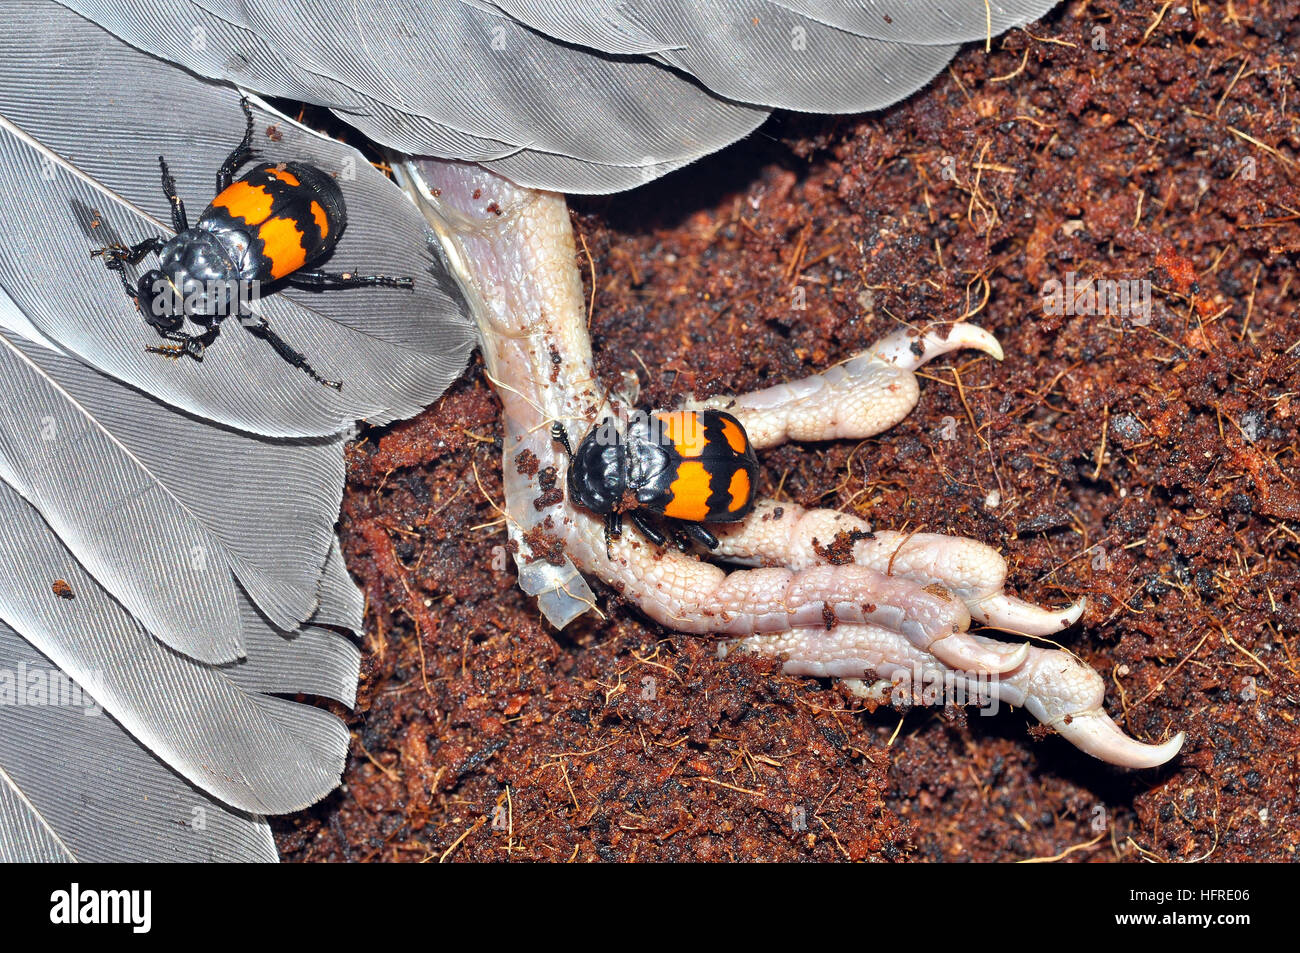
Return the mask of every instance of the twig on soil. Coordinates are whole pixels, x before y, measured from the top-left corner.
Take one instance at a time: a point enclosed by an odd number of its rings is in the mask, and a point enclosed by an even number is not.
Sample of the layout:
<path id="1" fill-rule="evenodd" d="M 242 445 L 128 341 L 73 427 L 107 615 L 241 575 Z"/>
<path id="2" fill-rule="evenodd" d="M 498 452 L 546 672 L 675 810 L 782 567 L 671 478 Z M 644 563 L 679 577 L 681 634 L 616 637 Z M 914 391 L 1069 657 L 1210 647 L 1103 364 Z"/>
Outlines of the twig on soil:
<path id="1" fill-rule="evenodd" d="M 1102 432 L 1100 445 L 1097 451 L 1095 467 L 1091 479 L 1095 481 L 1099 479 L 1105 457 L 1107 442 L 1110 407 L 1108 402 L 1104 408 L 1104 413 L 1102 427 Z"/>
<path id="2" fill-rule="evenodd" d="M 1142 855 L 1142 857 L 1150 862 L 1161 863 L 1168 863 L 1167 859 L 1152 851 L 1139 845 L 1130 835 L 1124 840 Z"/>
<path id="3" fill-rule="evenodd" d="M 995 83 L 1007 82 L 1024 72 L 1027 64 L 1030 48 L 1026 47 L 1021 62 L 1017 68 L 1012 72 L 1002 76 L 990 77 L 988 82 Z"/>
<path id="4" fill-rule="evenodd" d="M 685 777 L 684 780 L 701 781 L 705 783 L 714 785 L 738 792 L 758 797 L 766 797 L 765 792 L 745 788 L 722 781 L 704 776 Z"/>
<path id="5" fill-rule="evenodd" d="M 1020 859 L 1017 863 L 1027 864 L 1036 863 L 1049 863 L 1061 860 L 1073 853 L 1094 846 L 1106 836 L 1104 831 L 1091 840 L 1070 846 L 1056 855 Z"/>
<path id="6" fill-rule="evenodd" d="M 1243 340 L 1248 330 L 1253 311 L 1259 275 L 1262 267 L 1262 262 L 1257 262 L 1255 270 L 1252 278 L 1251 289 L 1247 301 L 1247 310 L 1238 337 L 1238 341 Z"/>
<path id="7" fill-rule="evenodd" d="M 906 711 L 900 717 L 899 721 L 894 731 L 891 735 L 886 744 L 885 748 L 892 748 L 892 747 L 900 732 L 906 717 Z"/>
<path id="8" fill-rule="evenodd" d="M 1163 689 L 1164 685 L 1193 657 L 1197 654 L 1211 633 L 1208 630 L 1195 647 L 1146 694 L 1134 704 L 1135 708 L 1141 705 Z"/>
<path id="9" fill-rule="evenodd" d="M 1271 677 L 1275 677 L 1273 672 L 1266 663 L 1261 660 L 1254 654 L 1234 640 L 1231 635 L 1227 633 L 1226 629 L 1221 628 L 1227 643 L 1250 659 L 1267 673 Z"/>
<path id="10" fill-rule="evenodd" d="M 1150 36 L 1159 26 L 1168 10 L 1173 6 L 1172 0 L 1168 0 L 1162 6 L 1156 15 L 1154 20 L 1148 27 L 1144 33 L 1141 41 L 1139 44 L 1139 48 L 1145 45 Z"/>
<path id="11" fill-rule="evenodd" d="M 373 765 L 391 781 L 395 783 L 400 783 L 400 776 L 390 768 L 384 765 L 376 759 L 359 739 L 359 734 L 353 731 L 352 736 L 357 739 L 357 746 L 368 761 Z"/>
<path id="12" fill-rule="evenodd" d="M 1294 169 L 1298 166 L 1295 160 L 1283 154 L 1275 148 L 1234 127 L 1228 126 L 1228 131 L 1240 138 L 1258 147 L 1285 165 Z"/>
<path id="13" fill-rule="evenodd" d="M 830 835 L 836 846 L 846 859 L 852 861 L 851 855 L 846 851 L 833 830 L 820 816 L 817 816 L 817 820 L 826 830 Z"/>
<path id="14" fill-rule="evenodd" d="M 597 281 L 594 261 L 587 244 L 585 237 L 585 233 L 579 231 L 579 238 L 588 262 L 590 274 L 591 288 L 591 292 L 586 323 L 588 329 L 590 329 L 591 321 L 594 311 L 594 307 L 597 290 Z"/>
<path id="15" fill-rule="evenodd" d="M 484 815 L 469 828 L 462 833 L 438 858 L 438 863 L 444 863 L 451 854 L 469 835 L 480 829 L 487 820 L 490 815 Z"/>
<path id="16" fill-rule="evenodd" d="M 1225 90 L 1216 107 L 1215 112 L 1215 116 L 1219 116 L 1226 100 L 1241 77 L 1247 66 L 1247 59 L 1243 56 L 1242 61 L 1236 74 Z"/>

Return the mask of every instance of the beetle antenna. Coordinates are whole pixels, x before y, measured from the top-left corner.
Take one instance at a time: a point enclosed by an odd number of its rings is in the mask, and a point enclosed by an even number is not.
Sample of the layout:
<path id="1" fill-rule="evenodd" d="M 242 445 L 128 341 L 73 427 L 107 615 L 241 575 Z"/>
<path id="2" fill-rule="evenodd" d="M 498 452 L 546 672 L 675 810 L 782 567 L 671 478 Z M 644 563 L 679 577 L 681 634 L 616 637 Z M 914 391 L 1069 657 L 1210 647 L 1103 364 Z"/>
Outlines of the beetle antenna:
<path id="1" fill-rule="evenodd" d="M 551 429 L 552 438 L 560 443 L 569 457 L 572 457 L 573 453 L 567 430 L 560 422 L 554 422 Z"/>

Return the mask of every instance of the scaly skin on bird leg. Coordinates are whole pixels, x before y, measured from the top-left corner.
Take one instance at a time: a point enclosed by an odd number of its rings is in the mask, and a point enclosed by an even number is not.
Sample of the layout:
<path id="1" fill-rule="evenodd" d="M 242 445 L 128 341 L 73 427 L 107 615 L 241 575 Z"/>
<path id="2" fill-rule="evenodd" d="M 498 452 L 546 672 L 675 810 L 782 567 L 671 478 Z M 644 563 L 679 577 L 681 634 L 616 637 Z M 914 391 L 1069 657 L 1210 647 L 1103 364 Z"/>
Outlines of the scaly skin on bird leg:
<path id="1" fill-rule="evenodd" d="M 1086 752 L 1120 766 L 1151 767 L 1171 759 L 1182 745 L 1182 733 L 1154 746 L 1127 737 L 1103 710 L 1104 683 L 1097 673 L 1067 652 L 993 640 L 967 632 L 971 618 L 1024 635 L 1055 634 L 1079 619 L 1083 604 L 1050 611 L 1002 593 L 1007 565 L 992 548 L 971 540 L 931 534 L 874 533 L 864 521 L 846 514 L 762 500 L 745 522 L 712 526 L 721 542 L 716 557 L 757 568 L 727 570 L 689 554 L 665 550 L 628 531 L 606 550 L 601 518 L 568 504 L 563 491 L 568 460 L 550 434 L 555 420 L 579 435 L 605 416 L 628 411 L 595 380 L 570 220 L 562 196 L 522 189 L 476 166 L 447 161 L 406 164 L 407 183 L 437 235 L 479 324 L 487 372 L 503 403 L 505 512 L 522 587 L 557 628 L 595 606 L 582 573 L 594 574 L 635 603 L 651 618 L 678 631 L 729 636 L 721 651 L 741 649 L 782 657 L 788 672 L 856 679 L 872 677 L 955 683 L 1025 708 Z M 1001 359 L 997 340 L 976 326 L 957 324 L 919 334 L 905 329 L 820 375 L 746 395 L 685 402 L 688 408 L 724 408 L 741 420 L 759 449 L 789 440 L 858 439 L 884 431 L 909 413 L 919 396 L 914 370 L 932 358 L 959 348 L 977 348 Z M 852 558 L 831 566 L 821 555 L 842 532 L 852 543 Z"/>

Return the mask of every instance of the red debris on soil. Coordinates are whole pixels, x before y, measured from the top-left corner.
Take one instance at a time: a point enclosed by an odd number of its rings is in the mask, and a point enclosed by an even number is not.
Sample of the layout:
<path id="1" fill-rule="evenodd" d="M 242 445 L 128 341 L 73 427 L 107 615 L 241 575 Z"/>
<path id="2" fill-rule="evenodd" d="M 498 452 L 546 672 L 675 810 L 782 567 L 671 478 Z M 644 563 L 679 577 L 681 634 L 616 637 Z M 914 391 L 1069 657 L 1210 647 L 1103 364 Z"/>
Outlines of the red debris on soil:
<path id="1" fill-rule="evenodd" d="M 1109 712 L 1139 739 L 1188 732 L 1184 753 L 1164 769 L 1128 773 L 1088 758 L 1018 711 L 982 718 L 973 709 L 876 707 L 827 682 L 782 675 L 770 660 L 716 657 L 714 643 L 655 627 L 600 585 L 601 610 L 557 634 L 517 587 L 502 523 L 498 406 L 477 365 L 430 411 L 354 447 L 342 527 L 349 564 L 367 592 L 366 672 L 344 788 L 309 812 L 275 821 L 282 853 L 296 860 L 1016 859 L 1067 854 L 1067 861 L 1209 858 L 1218 861 L 1294 859 L 1300 833 L 1295 794 L 1298 773 L 1297 410 L 1300 326 L 1290 294 L 1300 242 L 1300 127 L 1295 118 L 1299 7 L 1295 2 L 1151 7 L 1104 0 L 1060 7 L 1044 21 L 964 53 L 926 92 L 882 114 L 840 118 L 779 116 L 748 142 L 632 194 L 573 203 L 595 270 L 594 346 L 605 381 L 628 369 L 640 374 L 643 399 L 667 407 L 686 393 L 741 391 L 810 374 L 863 348 L 899 324 L 969 317 L 1000 336 L 1007 360 L 960 352 L 926 369 L 920 406 L 893 431 L 860 443 L 788 445 L 763 454 L 767 495 L 862 514 L 879 526 L 974 536 L 1006 551 L 1014 593 L 1052 605 L 1088 595 L 1086 618 L 1060 638 L 1107 679 Z M 1040 297 L 1053 281 L 1075 290 L 1060 309 Z"/>

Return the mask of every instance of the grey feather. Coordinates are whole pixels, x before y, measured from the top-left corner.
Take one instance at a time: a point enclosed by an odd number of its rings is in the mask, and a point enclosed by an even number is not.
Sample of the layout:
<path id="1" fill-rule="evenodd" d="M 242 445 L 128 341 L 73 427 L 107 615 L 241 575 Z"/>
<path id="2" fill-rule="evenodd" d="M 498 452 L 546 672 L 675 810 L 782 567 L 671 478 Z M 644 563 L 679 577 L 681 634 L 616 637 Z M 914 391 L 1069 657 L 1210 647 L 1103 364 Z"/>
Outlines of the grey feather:
<path id="1" fill-rule="evenodd" d="M 332 544 L 319 584 L 318 593 L 318 610 L 311 620 L 314 624 L 341 628 L 360 633 L 363 627 L 364 600 L 358 588 L 348 575 L 340 547 L 336 538 Z"/>
<path id="2" fill-rule="evenodd" d="M 619 32 L 630 29 L 638 36 L 651 37 L 660 50 L 654 57 L 696 77 L 719 96 L 756 105 L 820 112 L 855 112 L 887 106 L 928 82 L 955 55 L 955 45 L 918 46 L 885 42 L 831 27 L 764 0 L 646 0 L 633 4 L 618 4 Z M 584 14 L 597 22 L 609 22 L 611 11 L 602 4 L 560 4 L 554 0 L 500 0 L 499 7 L 530 26 L 571 42 L 582 42 L 574 22 L 585 23 Z"/>
<path id="3" fill-rule="evenodd" d="M 198 5 L 189 0 L 160 0 L 153 4 L 68 0 L 67 6 L 84 12 L 97 23 L 145 51 L 174 62 L 183 62 L 195 73 L 277 96 L 317 103 L 347 115 L 358 129 L 395 147 L 416 148 L 416 143 L 427 143 L 427 148 L 472 158 L 485 159 L 513 154 L 520 148 L 517 144 L 470 135 L 462 130 L 443 126 L 429 118 L 393 109 L 325 76 L 300 70 L 250 28 L 243 2 Z M 55 18 L 72 16 L 66 10 L 54 14 Z"/>
<path id="4" fill-rule="evenodd" d="M 243 654 L 232 568 L 222 545 L 153 474 L 46 373 L 21 353 L 6 336 L 0 335 L 0 479 L 34 506 L 57 533 L 77 552 L 79 562 L 165 643 L 192 657 L 207 662 L 225 662 Z M 4 613 L 8 599 L 0 591 L 0 614 Z"/>
<path id="5" fill-rule="evenodd" d="M 626 60 L 552 42 L 511 19 L 451 0 L 406 0 L 398 4 L 358 0 L 342 19 L 323 5 L 303 2 L 241 4 L 246 32 L 197 5 L 176 0 L 138 0 L 109 4 L 101 0 L 65 0 L 66 4 L 146 50 L 175 60 L 203 75 L 247 85 L 271 95 L 291 95 L 330 106 L 375 141 L 404 151 L 488 161 L 527 151 L 539 156 L 550 153 L 605 165 L 662 166 L 698 158 L 750 133 L 768 114 L 763 108 L 718 99 L 691 79 L 643 58 Z M 190 37 L 197 28 L 212 41 L 195 51 Z M 289 88 L 312 84 L 310 95 Z"/>
<path id="6" fill-rule="evenodd" d="M 318 800 L 338 782 L 347 748 L 348 732 L 338 720 L 325 711 L 242 690 L 221 672 L 165 649 L 87 574 L 34 510 L 12 491 L 0 484 L 0 560 L 9 570 L 1 618 L 86 690 L 135 737 L 199 787 L 238 809 L 261 814 L 297 810 Z M 74 597 L 61 599 L 51 588 L 55 577 L 69 583 Z"/>
<path id="7" fill-rule="evenodd" d="M 807 111 L 857 111 L 885 106 L 917 90 L 944 67 L 962 42 L 989 37 L 1043 15 L 1057 0 L 957 0 L 918 2 L 899 0 L 643 0 L 612 3 L 587 0 L 357 0 L 224 0 L 219 4 L 172 0 L 60 0 L 131 42 L 201 74 L 328 106 L 371 138 L 402 152 L 479 162 L 525 186 L 598 193 L 635 187 L 752 133 L 774 106 Z M 210 42 L 194 44 L 195 31 Z"/>
<path id="8" fill-rule="evenodd" d="M 525 184 L 546 183 L 542 187 L 556 191 L 585 194 L 600 194 L 618 192 L 644 185 L 668 173 L 684 167 L 698 157 L 690 157 L 667 163 L 655 162 L 651 156 L 645 164 L 603 164 L 528 150 L 522 150 L 499 160 L 479 163 L 515 183 Z"/>
<path id="9" fill-rule="evenodd" d="M 613 55 L 647 55 L 668 51 L 673 45 L 644 27 L 636 19 L 634 9 L 627 4 L 619 3 L 576 4 L 565 0 L 467 0 L 472 4 L 488 11 L 499 11 L 541 33 L 559 40 Z"/>
<path id="10" fill-rule="evenodd" d="M 248 649 L 248 657 L 219 668 L 235 684 L 249 692 L 272 694 L 307 694 L 333 699 L 351 707 L 355 702 L 361 655 L 353 641 L 337 632 L 315 625 L 306 625 L 288 635 L 271 627 L 247 600 L 240 605 Z"/>
<path id="11" fill-rule="evenodd" d="M 734 41 L 731 28 L 717 23 L 724 19 L 743 20 L 754 38 L 766 33 L 768 44 L 793 40 L 792 29 L 809 21 L 861 37 L 910 45 L 949 46 L 996 35 L 1039 18 L 1053 5 L 1042 0 L 918 2 L 914 0 L 779 0 L 739 4 L 726 0 L 475 0 L 467 0 L 477 6 L 497 9 L 549 37 L 612 54 L 659 54 L 693 47 L 702 55 L 717 54 L 707 67 L 738 58 L 728 44 Z M 691 20 L 710 27 L 694 30 L 681 30 Z M 810 43 L 807 52 L 817 55 L 816 47 Z"/>
<path id="12" fill-rule="evenodd" d="M 210 425 L 110 379 L 64 355 L 14 341 L 27 358 L 52 379 L 162 487 L 182 513 L 182 521 L 207 529 L 217 547 L 191 548 L 178 554 L 207 577 L 224 564 L 265 614 L 281 629 L 292 629 L 316 613 L 321 572 L 331 547 L 344 481 L 342 437 L 292 441 L 264 438 Z M 127 533 L 157 543 L 159 517 L 150 510 L 143 522 L 123 523 Z M 73 449 L 73 464 L 85 468 L 89 462 L 80 446 Z M 45 447 L 59 446 L 59 435 L 42 433 Z M 208 653 L 194 656 L 210 662 L 226 661 L 235 656 L 214 658 Z M 182 585 L 172 595 L 188 592 Z"/>
<path id="13" fill-rule="evenodd" d="M 18 783 L 0 768 L 0 862 L 8 863 L 25 862 L 67 862 L 75 859 L 39 811 L 23 793 Z M 15 726 L 0 723 L 0 730 L 14 731 Z M 65 803 L 60 796 L 55 801 L 60 804 Z M 44 727 L 44 719 L 37 725 Z"/>
<path id="14" fill-rule="evenodd" d="M 275 846 L 265 819 L 230 809 L 184 780 L 155 757 L 81 691 L 80 687 L 7 626 L 0 622 L 0 694 L 10 691 L 26 697 L 6 697 L 0 707 L 0 861 L 275 861 Z"/>
<path id="15" fill-rule="evenodd" d="M 243 130 L 236 95 L 146 56 L 60 6 L 25 2 L 0 41 L 0 409 L 0 614 L 23 637 L 15 658 L 41 658 L 71 676 L 107 708 L 102 737 L 75 732 L 56 712 L 28 708 L 21 719 L 0 719 L 0 855 L 13 859 L 273 859 L 275 850 L 259 813 L 288 812 L 316 801 L 337 784 L 349 741 L 345 727 L 329 712 L 274 696 L 308 694 L 354 703 L 360 655 L 354 642 L 324 625 L 360 629 L 363 604 L 333 536 L 343 481 L 341 446 L 358 416 L 381 422 L 421 410 L 459 373 L 474 341 L 472 325 L 419 216 L 403 195 L 354 151 L 259 107 L 258 132 L 275 123 L 280 138 L 256 143 L 264 158 L 303 159 L 340 175 L 349 204 L 349 226 L 334 259 L 345 269 L 416 275 L 417 293 L 280 294 L 262 303 L 268 320 L 293 344 L 346 366 L 342 396 L 310 381 L 232 323 L 202 363 L 165 361 L 143 350 L 157 339 L 90 248 L 168 231 L 155 156 L 165 151 L 193 216 L 212 193 L 213 173 Z M 212 838 L 147 836 L 151 828 L 176 824 L 180 804 L 221 815 Z M 162 106 L 177 97 L 189 103 L 198 118 L 184 127 L 168 121 Z M 71 599 L 52 591 L 56 578 L 70 585 Z M 90 101 L 98 105 L 93 126 L 81 117 Z M 60 770 L 39 761 L 46 751 Z"/>
<path id="16" fill-rule="evenodd" d="M 1024 26 L 1040 18 L 1060 0 L 932 0 L 925 2 L 904 0 L 772 0 L 775 4 L 832 27 L 877 39 L 910 44 L 935 45 L 959 44 L 998 36 L 1012 28 Z"/>

